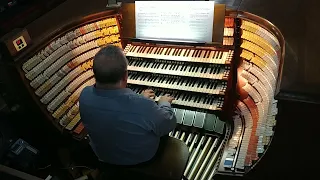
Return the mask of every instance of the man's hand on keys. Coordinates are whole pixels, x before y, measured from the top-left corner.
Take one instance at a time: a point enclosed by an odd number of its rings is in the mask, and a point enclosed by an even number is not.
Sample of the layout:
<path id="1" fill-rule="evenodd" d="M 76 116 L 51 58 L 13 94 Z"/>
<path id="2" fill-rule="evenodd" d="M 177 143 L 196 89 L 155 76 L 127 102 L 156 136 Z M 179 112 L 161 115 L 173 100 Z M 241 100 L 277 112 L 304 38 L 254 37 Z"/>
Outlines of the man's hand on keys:
<path id="1" fill-rule="evenodd" d="M 158 100 L 159 103 L 163 102 L 167 102 L 172 103 L 172 102 L 175 98 L 171 96 L 168 94 L 165 95 L 160 97 L 159 102 Z"/>
<path id="2" fill-rule="evenodd" d="M 143 91 L 142 94 L 144 97 L 154 99 L 155 98 L 155 94 L 153 90 L 151 89 L 147 89 Z"/>

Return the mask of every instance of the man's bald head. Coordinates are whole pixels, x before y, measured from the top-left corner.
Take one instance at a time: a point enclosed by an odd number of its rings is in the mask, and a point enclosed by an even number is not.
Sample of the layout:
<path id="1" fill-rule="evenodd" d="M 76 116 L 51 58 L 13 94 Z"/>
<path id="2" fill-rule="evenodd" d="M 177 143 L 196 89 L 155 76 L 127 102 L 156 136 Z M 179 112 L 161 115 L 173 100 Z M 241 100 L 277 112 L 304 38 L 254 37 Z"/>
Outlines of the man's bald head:
<path id="1" fill-rule="evenodd" d="M 116 84 L 123 79 L 126 75 L 128 62 L 122 50 L 118 47 L 112 45 L 108 45 L 100 50 L 95 56 L 93 62 L 93 70 L 95 77 L 96 81 L 101 84 Z"/>

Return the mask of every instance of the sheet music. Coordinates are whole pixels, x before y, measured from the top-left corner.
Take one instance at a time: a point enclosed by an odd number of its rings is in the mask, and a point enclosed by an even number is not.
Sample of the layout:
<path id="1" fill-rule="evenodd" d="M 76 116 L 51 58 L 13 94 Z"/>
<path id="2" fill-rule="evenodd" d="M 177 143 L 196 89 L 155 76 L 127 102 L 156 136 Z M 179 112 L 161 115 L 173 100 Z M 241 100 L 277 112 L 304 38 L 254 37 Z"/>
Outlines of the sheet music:
<path id="1" fill-rule="evenodd" d="M 212 42 L 212 37 L 214 13 L 214 1 L 136 1 L 135 4 L 136 33 L 136 38 L 147 39 L 159 39 L 166 40 L 187 41 L 208 42 Z"/>

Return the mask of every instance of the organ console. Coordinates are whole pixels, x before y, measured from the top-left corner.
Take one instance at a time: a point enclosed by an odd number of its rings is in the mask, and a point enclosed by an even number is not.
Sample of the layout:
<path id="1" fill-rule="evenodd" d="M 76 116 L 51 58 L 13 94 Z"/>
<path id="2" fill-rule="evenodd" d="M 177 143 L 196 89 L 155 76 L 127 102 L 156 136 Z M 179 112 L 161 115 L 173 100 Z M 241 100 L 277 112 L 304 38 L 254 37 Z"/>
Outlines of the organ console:
<path id="1" fill-rule="evenodd" d="M 221 44 L 168 43 L 153 41 L 139 41 L 123 36 L 130 31 L 136 31 L 127 26 L 133 21 L 132 17 L 126 16 L 133 4 L 123 6 L 76 19 L 63 25 L 58 30 L 27 47 L 16 56 L 12 56 L 22 80 L 35 102 L 47 117 L 50 122 L 62 132 L 68 133 L 78 140 L 82 140 L 87 134 L 81 121 L 78 98 L 84 87 L 93 85 L 95 81 L 92 69 L 93 58 L 100 48 L 108 44 L 116 45 L 123 49 L 128 61 L 128 87 L 137 93 L 141 93 L 145 89 L 151 87 L 156 93 L 156 102 L 161 95 L 169 93 L 176 98 L 173 105 L 178 125 L 169 135 L 185 142 L 189 148 L 190 156 L 184 175 L 189 179 L 211 179 L 215 174 L 234 175 L 243 175 L 252 169 L 263 156 L 271 142 L 276 124 L 277 102 L 274 98 L 280 84 L 284 53 L 284 39 L 279 30 L 265 19 L 246 12 L 231 10 L 223 11 L 224 30 Z"/>

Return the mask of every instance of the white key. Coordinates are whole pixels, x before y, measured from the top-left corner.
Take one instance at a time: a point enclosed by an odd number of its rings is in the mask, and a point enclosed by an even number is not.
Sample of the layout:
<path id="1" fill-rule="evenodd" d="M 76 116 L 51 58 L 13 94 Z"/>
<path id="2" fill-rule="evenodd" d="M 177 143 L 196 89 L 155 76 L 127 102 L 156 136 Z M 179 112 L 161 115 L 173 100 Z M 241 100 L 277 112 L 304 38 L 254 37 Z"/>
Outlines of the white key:
<path id="1" fill-rule="evenodd" d="M 194 62 L 194 58 L 192 56 L 195 50 L 191 50 L 189 54 L 188 58 L 190 62 Z"/>

